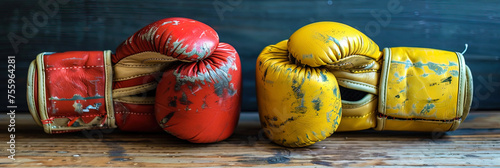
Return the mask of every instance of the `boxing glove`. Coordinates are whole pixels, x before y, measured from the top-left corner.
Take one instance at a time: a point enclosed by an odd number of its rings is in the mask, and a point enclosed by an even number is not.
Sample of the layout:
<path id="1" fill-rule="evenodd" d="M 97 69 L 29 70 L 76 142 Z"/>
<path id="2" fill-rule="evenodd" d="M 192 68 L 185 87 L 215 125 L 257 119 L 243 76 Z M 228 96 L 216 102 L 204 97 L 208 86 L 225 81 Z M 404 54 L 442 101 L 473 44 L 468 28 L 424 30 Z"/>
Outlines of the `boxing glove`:
<path id="1" fill-rule="evenodd" d="M 330 22 L 320 22 L 305 26 L 294 33 L 289 40 L 289 47 L 291 51 L 291 55 L 295 57 L 299 63 L 314 67 L 325 67 L 337 78 L 341 91 L 343 115 L 338 131 L 351 131 L 372 128 L 376 130 L 416 131 L 428 131 L 441 132 L 455 130 L 466 117 L 470 109 L 472 93 L 472 76 L 461 53 L 433 49 L 404 47 L 386 48 L 381 53 L 378 46 L 369 38 L 354 28 L 340 23 Z M 315 44 L 305 48 L 304 44 Z"/>
<path id="2" fill-rule="evenodd" d="M 403 47 L 387 48 L 381 53 L 378 46 L 369 38 L 354 28 L 340 23 L 330 22 L 318 22 L 303 27 L 295 32 L 288 41 L 288 49 L 290 53 L 290 62 L 307 67 L 327 68 L 328 73 L 336 77 L 338 82 L 342 101 L 342 114 L 341 121 L 337 131 L 353 131 L 373 128 L 377 130 L 415 131 L 432 131 L 439 132 L 455 130 L 466 117 L 470 109 L 472 90 L 472 77 L 469 69 L 465 64 L 462 54 L 458 53 L 433 49 Z M 264 111 L 260 113 L 265 115 L 270 112 Z M 267 106 L 265 102 L 258 106 Z M 295 126 L 294 130 L 303 128 Z"/>
<path id="3" fill-rule="evenodd" d="M 223 43 L 219 43 L 218 47 L 210 55 L 195 62 L 177 62 L 169 66 L 163 74 L 162 78 L 157 87 L 156 94 L 155 112 L 157 121 L 164 130 L 177 137 L 183 139 L 196 143 L 208 143 L 217 142 L 228 138 L 236 127 L 239 116 L 241 96 L 241 67 L 239 57 L 236 51 L 231 45 Z"/>
<path id="4" fill-rule="evenodd" d="M 28 89 L 27 93 L 29 109 L 33 117 L 38 124 L 43 126 L 46 133 L 56 133 L 69 132 L 90 129 L 118 128 L 125 131 L 156 131 L 161 130 L 154 115 L 155 92 L 160 75 L 172 65 L 176 65 L 180 62 L 196 62 L 209 56 L 223 43 L 219 44 L 217 33 L 210 27 L 200 22 L 184 18 L 168 18 L 150 24 L 131 36 L 118 47 L 115 55 L 108 51 L 86 51 L 55 53 L 41 53 L 31 65 L 28 76 Z M 239 91 L 236 85 L 234 90 Z M 230 54 L 237 53 L 233 50 Z M 227 47 L 223 47 L 225 52 Z M 232 123 L 235 121 L 226 121 Z"/>
<path id="5" fill-rule="evenodd" d="M 290 147 L 299 147 L 311 145 L 328 137 L 337 129 L 341 120 L 341 99 L 336 77 L 324 67 L 313 67 L 296 64 L 289 50 L 288 40 L 284 40 L 274 45 L 270 45 L 263 50 L 257 59 L 256 72 L 256 82 L 258 109 L 260 121 L 265 134 L 269 139 L 278 144 Z"/>

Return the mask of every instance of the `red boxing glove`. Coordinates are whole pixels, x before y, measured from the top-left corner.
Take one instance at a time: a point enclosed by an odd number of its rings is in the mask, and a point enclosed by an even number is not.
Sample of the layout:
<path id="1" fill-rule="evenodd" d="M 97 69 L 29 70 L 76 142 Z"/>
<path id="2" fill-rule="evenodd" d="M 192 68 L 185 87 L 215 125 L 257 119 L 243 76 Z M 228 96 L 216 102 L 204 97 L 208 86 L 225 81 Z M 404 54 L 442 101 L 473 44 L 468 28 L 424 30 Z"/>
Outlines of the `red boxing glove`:
<path id="1" fill-rule="evenodd" d="M 155 107 L 157 119 L 164 130 L 179 138 L 184 139 L 196 143 L 207 143 L 220 141 L 225 139 L 231 135 L 237 124 L 239 116 L 241 92 L 241 70 L 240 61 L 237 53 L 233 47 L 228 44 L 220 43 L 217 49 L 209 56 L 196 62 L 176 64 L 164 73 L 156 91 L 156 102 Z"/>
<path id="2" fill-rule="evenodd" d="M 162 59 L 172 59 L 181 60 L 169 65 L 160 82 L 156 91 L 156 101 L 155 106 L 156 118 L 164 130 L 179 138 L 198 143 L 208 143 L 223 140 L 231 135 L 238 121 L 240 107 L 241 71 L 239 57 L 235 49 L 227 43 L 220 43 L 217 33 L 210 27 L 200 22 L 188 19 L 175 18 L 174 20 L 162 21 L 151 24 L 140 30 L 123 43 L 117 50 L 117 54 L 117 59 L 139 52 L 158 51 L 170 56 Z M 160 32 L 167 35 L 161 38 L 154 37 Z M 143 45 L 153 43 L 158 45 Z M 118 51 L 125 54 L 121 56 Z"/>
<path id="3" fill-rule="evenodd" d="M 200 22 L 184 18 L 168 18 L 153 23 L 140 30 L 125 41 L 117 48 L 115 56 L 108 51 L 86 51 L 55 53 L 41 53 L 30 67 L 30 71 L 28 75 L 28 103 L 30 111 L 36 122 L 42 125 L 47 133 L 58 133 L 88 129 L 119 128 L 126 131 L 157 131 L 161 129 L 158 125 L 154 115 L 155 91 L 159 77 L 165 70 L 179 69 L 183 64 L 199 64 L 212 60 L 204 58 L 210 57 L 215 50 L 225 51 L 229 47 L 231 51 L 227 51 L 227 60 L 233 59 L 234 66 L 239 69 L 239 61 L 235 50 L 228 45 L 218 44 L 218 35 L 212 28 Z M 239 100 L 241 86 L 240 70 L 236 69 L 233 86 L 235 93 L 231 96 Z M 227 104 L 237 109 L 227 113 L 237 117 L 228 117 L 226 123 L 236 123 L 239 110 L 239 101 L 234 104 Z M 190 102 L 202 103 L 203 99 L 193 98 Z M 158 95 L 159 99 L 168 99 L 169 95 Z M 222 112 L 227 109 L 218 109 Z M 219 45 L 224 47 L 217 49 Z M 227 128 L 232 132 L 233 128 Z"/>

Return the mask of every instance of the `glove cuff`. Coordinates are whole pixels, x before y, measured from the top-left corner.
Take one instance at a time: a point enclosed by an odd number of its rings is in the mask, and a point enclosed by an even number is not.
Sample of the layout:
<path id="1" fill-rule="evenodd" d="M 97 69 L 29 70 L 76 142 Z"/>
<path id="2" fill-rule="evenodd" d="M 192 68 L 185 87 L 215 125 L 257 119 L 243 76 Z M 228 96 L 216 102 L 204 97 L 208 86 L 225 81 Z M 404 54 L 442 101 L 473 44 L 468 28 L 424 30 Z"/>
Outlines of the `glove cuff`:
<path id="1" fill-rule="evenodd" d="M 381 73 L 379 89 L 379 103 L 376 130 L 394 130 L 417 131 L 432 131 L 439 132 L 455 130 L 468 114 L 472 98 L 472 77 L 466 65 L 462 54 L 458 53 L 433 49 L 402 47 L 384 49 L 384 62 Z"/>
<path id="2" fill-rule="evenodd" d="M 27 100 L 29 109 L 32 116 L 37 124 L 43 126 L 45 133 L 55 133 L 72 132 L 89 129 L 93 129 L 116 128 L 112 99 L 112 78 L 111 51 L 94 51 L 54 53 L 45 52 L 38 55 L 35 61 L 32 62 L 29 68 L 27 86 Z"/>

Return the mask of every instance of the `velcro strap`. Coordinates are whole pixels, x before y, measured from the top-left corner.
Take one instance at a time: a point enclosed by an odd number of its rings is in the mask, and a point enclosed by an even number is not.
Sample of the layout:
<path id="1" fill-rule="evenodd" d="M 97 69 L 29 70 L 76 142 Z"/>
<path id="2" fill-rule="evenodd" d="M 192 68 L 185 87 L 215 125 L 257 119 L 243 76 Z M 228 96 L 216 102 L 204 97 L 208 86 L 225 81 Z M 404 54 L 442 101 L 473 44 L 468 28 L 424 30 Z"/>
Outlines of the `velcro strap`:
<path id="1" fill-rule="evenodd" d="M 43 125 L 45 132 L 49 133 L 53 133 L 93 129 L 116 128 L 112 99 L 112 78 L 111 51 L 72 51 L 74 52 L 54 53 L 42 53 L 38 55 L 35 61 L 30 67 L 28 77 L 28 92 L 33 92 L 28 94 L 28 101 L 30 112 L 37 122 Z"/>

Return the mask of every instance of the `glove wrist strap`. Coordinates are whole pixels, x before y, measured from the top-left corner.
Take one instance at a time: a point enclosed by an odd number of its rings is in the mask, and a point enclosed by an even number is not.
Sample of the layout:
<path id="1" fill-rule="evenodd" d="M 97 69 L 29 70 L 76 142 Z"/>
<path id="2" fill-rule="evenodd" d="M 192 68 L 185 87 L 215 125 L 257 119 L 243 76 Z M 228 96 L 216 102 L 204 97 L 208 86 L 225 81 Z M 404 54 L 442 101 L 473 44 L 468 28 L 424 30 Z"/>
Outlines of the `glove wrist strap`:
<path id="1" fill-rule="evenodd" d="M 53 53 L 49 53 L 45 52 L 38 55 L 35 61 L 33 61 L 29 68 L 27 85 L 28 89 L 27 96 L 29 109 L 35 121 L 40 125 L 42 125 L 46 133 L 54 133 L 71 132 L 89 129 L 93 129 L 116 128 L 112 99 L 112 78 L 111 51 L 96 51 Z"/>
<path id="2" fill-rule="evenodd" d="M 432 49 L 404 47 L 384 48 L 384 61 L 380 78 L 378 115 L 376 130 L 394 130 L 417 131 L 451 131 L 457 129 L 459 125 L 469 112 L 472 89 L 472 78 L 461 53 Z"/>

